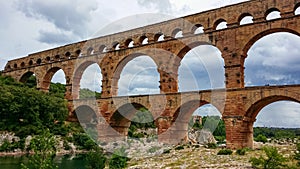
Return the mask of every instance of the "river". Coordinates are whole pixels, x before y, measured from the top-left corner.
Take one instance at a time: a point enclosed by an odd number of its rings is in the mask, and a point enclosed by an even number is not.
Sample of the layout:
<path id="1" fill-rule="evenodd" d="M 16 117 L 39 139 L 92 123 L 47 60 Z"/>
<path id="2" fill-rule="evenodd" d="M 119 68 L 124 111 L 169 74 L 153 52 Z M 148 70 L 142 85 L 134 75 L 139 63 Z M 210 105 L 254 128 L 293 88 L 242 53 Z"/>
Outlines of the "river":
<path id="1" fill-rule="evenodd" d="M 63 156 L 59 156 L 55 158 L 55 162 L 59 169 L 85 169 L 86 167 L 86 163 L 85 156 L 83 155 L 69 156 L 71 155 L 67 155 Z M 3 169 L 18 169 L 22 168 L 20 166 L 21 163 L 26 163 L 28 159 L 26 156 L 6 156 L 4 157 L 0 157 L 0 168 Z"/>

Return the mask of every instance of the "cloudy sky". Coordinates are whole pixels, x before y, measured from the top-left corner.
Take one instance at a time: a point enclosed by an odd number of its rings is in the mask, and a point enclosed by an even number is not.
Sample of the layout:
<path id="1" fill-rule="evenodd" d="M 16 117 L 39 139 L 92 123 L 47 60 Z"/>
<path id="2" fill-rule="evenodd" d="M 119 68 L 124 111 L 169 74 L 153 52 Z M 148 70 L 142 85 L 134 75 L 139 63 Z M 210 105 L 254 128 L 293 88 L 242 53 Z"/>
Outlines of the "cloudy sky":
<path id="1" fill-rule="evenodd" d="M 124 30 L 137 26 L 141 26 L 146 24 L 199 12 L 227 5 L 245 1 L 246 0 L 217 0 L 213 1 L 205 0 L 115 0 L 111 1 L 95 0 L 47 0 L 43 1 L 37 0 L 24 1 L 20 0 L 14 0 L 8 1 L 0 0 L 1 8 L 0 13 L 0 68 L 1 71 L 8 60 L 18 58 L 34 52 L 40 51 L 106 34 Z M 270 84 L 270 85 L 299 84 L 300 76 L 299 68 L 300 64 L 300 37 L 286 33 L 276 33 L 263 38 L 253 45 L 248 54 L 245 67 L 246 85 L 250 86 Z M 179 71 L 179 91 L 199 90 L 224 87 L 224 64 L 219 51 L 213 46 L 200 46 L 190 51 L 182 61 Z M 141 56 L 128 63 L 122 72 L 119 84 L 119 95 L 154 93 L 159 93 L 159 75 L 153 61 L 147 56 Z M 300 127 L 300 104 L 289 102 L 278 102 L 268 106 L 258 115 L 256 126 Z M 101 81 L 100 69 L 95 65 L 91 65 L 84 74 L 81 86 L 87 88 L 100 91 Z M 53 77 L 54 82 L 64 82 L 61 70 Z M 206 114 L 217 114 L 207 106 L 199 113 Z"/>

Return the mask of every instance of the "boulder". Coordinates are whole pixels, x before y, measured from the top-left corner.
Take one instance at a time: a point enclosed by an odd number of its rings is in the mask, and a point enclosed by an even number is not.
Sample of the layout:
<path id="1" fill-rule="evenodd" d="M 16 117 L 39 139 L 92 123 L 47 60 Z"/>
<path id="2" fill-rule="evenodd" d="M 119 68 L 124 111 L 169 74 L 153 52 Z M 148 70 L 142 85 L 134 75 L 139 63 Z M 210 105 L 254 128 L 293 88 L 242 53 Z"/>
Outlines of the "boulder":
<path id="1" fill-rule="evenodd" d="M 215 144 L 217 143 L 213 135 L 209 130 L 203 129 L 201 130 L 197 130 L 189 131 L 188 135 L 189 140 L 193 143 L 197 143 L 203 145 L 205 145 L 209 143 L 215 143 Z"/>

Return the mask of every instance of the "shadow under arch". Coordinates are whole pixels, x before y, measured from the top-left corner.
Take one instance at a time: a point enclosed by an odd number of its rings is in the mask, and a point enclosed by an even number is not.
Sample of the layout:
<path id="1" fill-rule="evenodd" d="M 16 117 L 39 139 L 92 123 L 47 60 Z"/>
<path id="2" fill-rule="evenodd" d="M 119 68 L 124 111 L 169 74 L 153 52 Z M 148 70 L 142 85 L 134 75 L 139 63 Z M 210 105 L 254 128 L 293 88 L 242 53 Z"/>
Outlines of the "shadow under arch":
<path id="1" fill-rule="evenodd" d="M 246 57 L 247 57 L 248 52 L 249 50 L 254 44 L 256 42 L 260 39 L 264 37 L 273 33 L 285 32 L 294 34 L 295 35 L 300 36 L 300 32 L 299 32 L 296 30 L 295 30 L 288 28 L 272 28 L 274 29 L 265 30 L 261 32 L 259 32 L 255 35 L 252 37 L 248 39 L 251 39 L 247 42 L 242 51 L 243 51 L 242 55 Z"/>
<path id="2" fill-rule="evenodd" d="M 122 136 L 123 136 L 127 137 L 128 133 L 128 130 L 133 119 L 133 118 L 138 111 L 140 111 L 141 108 L 144 108 L 148 110 L 144 105 L 137 103 L 126 103 L 118 108 L 112 115 L 110 118 L 109 122 L 110 126 L 111 127 L 118 133 Z M 139 124 L 139 120 L 134 122 L 138 122 Z M 153 114 L 152 117 L 154 117 Z"/>
<path id="3" fill-rule="evenodd" d="M 21 77 L 19 81 L 22 83 L 26 83 L 33 74 L 34 76 L 34 72 L 30 71 L 29 71 L 25 73 L 21 76 Z"/>
<path id="4" fill-rule="evenodd" d="M 84 130 L 89 136 L 95 140 L 99 139 L 98 138 L 97 128 L 98 120 L 97 114 L 94 109 L 87 105 L 81 105 L 77 107 L 72 113 L 78 121 Z"/>
<path id="5" fill-rule="evenodd" d="M 114 96 L 118 95 L 118 85 L 120 78 L 122 72 L 127 64 L 134 59 L 139 57 L 144 56 L 149 57 L 154 63 L 157 68 L 158 68 L 158 66 L 157 59 L 151 54 L 147 54 L 147 52 L 142 52 L 144 53 L 134 53 L 130 54 L 125 57 L 120 61 L 118 62 L 117 66 L 114 71 L 112 77 L 112 87 L 116 89 L 112 89 L 115 90 L 112 94 Z"/>

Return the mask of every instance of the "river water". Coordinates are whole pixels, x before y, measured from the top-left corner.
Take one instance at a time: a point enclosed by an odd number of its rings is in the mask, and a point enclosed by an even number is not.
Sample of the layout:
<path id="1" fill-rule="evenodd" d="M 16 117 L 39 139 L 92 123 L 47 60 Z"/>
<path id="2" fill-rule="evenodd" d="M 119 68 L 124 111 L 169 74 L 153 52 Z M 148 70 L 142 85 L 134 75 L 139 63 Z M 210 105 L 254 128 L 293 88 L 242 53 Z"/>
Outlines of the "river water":
<path id="1" fill-rule="evenodd" d="M 86 165 L 85 155 L 78 155 L 74 156 L 66 155 L 64 156 L 59 156 L 55 158 L 55 162 L 59 169 L 83 169 L 87 168 Z M 0 157 L 0 169 L 20 169 L 21 167 L 20 168 L 21 163 L 26 163 L 28 159 L 26 156 L 9 156 L 5 157 Z"/>

